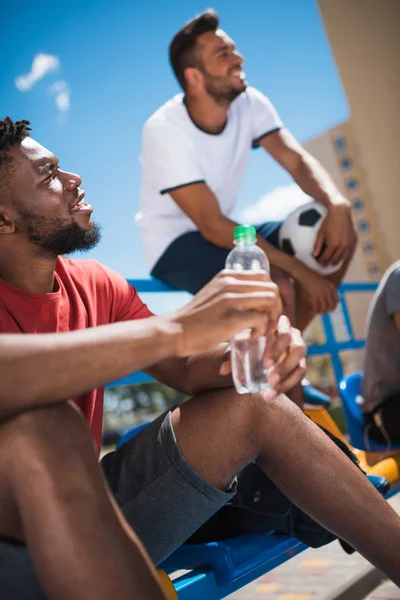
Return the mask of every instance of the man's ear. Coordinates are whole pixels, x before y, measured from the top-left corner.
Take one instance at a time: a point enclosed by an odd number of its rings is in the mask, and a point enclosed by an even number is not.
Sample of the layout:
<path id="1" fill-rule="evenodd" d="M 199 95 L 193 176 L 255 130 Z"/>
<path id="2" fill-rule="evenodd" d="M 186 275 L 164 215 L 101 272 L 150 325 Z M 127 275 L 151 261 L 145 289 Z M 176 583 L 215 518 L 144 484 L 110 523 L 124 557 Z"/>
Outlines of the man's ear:
<path id="1" fill-rule="evenodd" d="M 15 229 L 15 222 L 11 216 L 9 211 L 6 206 L 0 204 L 0 234 L 7 234 L 14 233 Z"/>
<path id="2" fill-rule="evenodd" d="M 193 89 L 202 89 L 204 86 L 204 75 L 200 70 L 195 67 L 187 67 L 184 71 L 185 78 L 188 85 Z"/>

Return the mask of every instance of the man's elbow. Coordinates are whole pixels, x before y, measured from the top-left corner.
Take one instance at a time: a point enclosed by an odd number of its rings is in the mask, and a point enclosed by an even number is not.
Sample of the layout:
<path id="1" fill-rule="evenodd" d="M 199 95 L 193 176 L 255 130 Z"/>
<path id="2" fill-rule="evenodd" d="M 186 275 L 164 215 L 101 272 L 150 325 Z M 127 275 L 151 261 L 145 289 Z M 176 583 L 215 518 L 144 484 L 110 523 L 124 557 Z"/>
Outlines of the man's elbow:
<path id="1" fill-rule="evenodd" d="M 206 220 L 198 225 L 199 231 L 205 240 L 213 244 L 218 245 L 218 241 L 221 235 L 221 225 L 219 219 L 211 218 Z"/>

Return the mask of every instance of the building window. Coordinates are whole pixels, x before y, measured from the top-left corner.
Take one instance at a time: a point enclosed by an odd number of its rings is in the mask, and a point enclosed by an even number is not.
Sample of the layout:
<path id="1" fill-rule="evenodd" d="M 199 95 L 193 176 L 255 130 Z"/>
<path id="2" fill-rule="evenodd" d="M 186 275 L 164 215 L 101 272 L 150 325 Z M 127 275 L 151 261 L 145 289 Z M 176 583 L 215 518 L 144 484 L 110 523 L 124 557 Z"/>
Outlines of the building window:
<path id="1" fill-rule="evenodd" d="M 334 134 L 334 143 L 337 151 L 341 153 L 347 150 L 347 142 L 346 137 L 340 134 L 336 134 L 335 136 Z"/>
<path id="2" fill-rule="evenodd" d="M 370 242 L 367 242 L 363 244 L 363 251 L 365 254 L 370 255 L 374 254 L 376 250 L 375 245 Z"/>
<path id="3" fill-rule="evenodd" d="M 360 220 L 358 224 L 358 228 L 361 233 L 365 233 L 369 232 L 370 226 L 369 222 L 365 220 Z"/>
<path id="4" fill-rule="evenodd" d="M 350 179 L 348 179 L 346 183 L 347 187 L 350 191 L 356 191 L 358 188 L 358 182 L 356 179 L 352 178 Z"/>
<path id="5" fill-rule="evenodd" d="M 353 209 L 355 212 L 359 212 L 363 210 L 364 210 L 364 202 L 360 198 L 356 198 L 358 199 L 353 200 L 352 207 L 353 205 Z"/>
<path id="6" fill-rule="evenodd" d="M 379 275 L 380 270 L 378 265 L 376 264 L 372 264 L 368 266 L 368 270 L 370 275 L 372 276 L 376 276 Z"/>
<path id="7" fill-rule="evenodd" d="M 342 170 L 347 170 L 351 169 L 352 165 L 352 161 L 348 158 L 343 158 L 340 162 L 340 163 Z"/>

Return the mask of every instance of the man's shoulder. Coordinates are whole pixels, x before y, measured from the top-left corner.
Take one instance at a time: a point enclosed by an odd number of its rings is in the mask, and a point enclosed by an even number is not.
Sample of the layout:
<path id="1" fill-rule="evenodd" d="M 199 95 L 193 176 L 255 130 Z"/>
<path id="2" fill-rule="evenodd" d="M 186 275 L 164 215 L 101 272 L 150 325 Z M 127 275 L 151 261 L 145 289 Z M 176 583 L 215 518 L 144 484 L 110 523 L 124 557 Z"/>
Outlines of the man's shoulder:
<path id="1" fill-rule="evenodd" d="M 183 102 L 183 94 L 177 94 L 156 110 L 146 121 L 144 125 L 144 131 L 146 132 L 154 130 L 159 130 L 164 128 L 173 127 L 180 124 L 184 120 L 185 114 L 185 108 Z"/>

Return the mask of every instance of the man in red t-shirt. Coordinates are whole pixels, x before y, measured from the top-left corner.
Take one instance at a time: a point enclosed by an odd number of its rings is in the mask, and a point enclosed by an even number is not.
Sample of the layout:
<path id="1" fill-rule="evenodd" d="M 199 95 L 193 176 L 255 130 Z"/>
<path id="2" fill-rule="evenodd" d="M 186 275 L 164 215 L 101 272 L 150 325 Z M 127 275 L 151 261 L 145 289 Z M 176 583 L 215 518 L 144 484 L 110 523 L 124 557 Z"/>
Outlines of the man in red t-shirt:
<path id="1" fill-rule="evenodd" d="M 400 583 L 394 547 L 400 544 L 400 519 L 360 472 L 302 412 L 282 394 L 303 378 L 305 347 L 297 331 L 282 317 L 279 293 L 266 274 L 219 274 L 185 306 L 169 316 L 154 317 L 129 285 L 115 273 L 93 261 L 66 261 L 60 256 L 92 247 L 100 238 L 78 176 L 61 170 L 55 156 L 28 136 L 28 122 L 0 121 L 0 395 L 0 585 L 8 597 L 42 598 L 40 585 L 47 597 L 68 599 L 163 599 L 152 565 L 133 530 L 157 565 L 235 494 L 235 475 L 254 459 L 297 505 L 329 529 L 350 543 L 394 580 Z M 193 397 L 182 406 L 162 415 L 121 448 L 105 457 L 102 463 L 113 497 L 103 482 L 87 426 L 73 406 L 79 406 L 99 446 L 101 433 L 102 389 L 105 384 L 140 369 Z M 217 345 L 245 328 L 275 336 L 268 357 L 278 365 L 269 379 L 275 390 L 269 395 L 238 395 L 233 388 L 226 345 Z M 39 584 L 25 548 L 26 543 Z"/>

